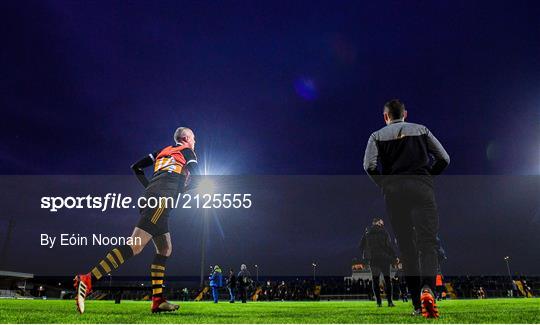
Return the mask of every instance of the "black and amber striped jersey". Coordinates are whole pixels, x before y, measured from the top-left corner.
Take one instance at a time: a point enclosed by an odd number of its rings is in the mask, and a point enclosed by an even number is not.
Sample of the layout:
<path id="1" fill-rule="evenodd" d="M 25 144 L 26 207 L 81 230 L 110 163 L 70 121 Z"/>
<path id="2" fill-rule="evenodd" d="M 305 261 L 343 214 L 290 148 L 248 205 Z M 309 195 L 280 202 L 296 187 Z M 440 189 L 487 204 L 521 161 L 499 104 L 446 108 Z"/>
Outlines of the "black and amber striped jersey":
<path id="1" fill-rule="evenodd" d="M 141 183 L 146 187 L 148 186 L 149 182 L 144 173 L 143 169 L 152 166 L 154 167 L 152 180 L 159 178 L 163 175 L 169 174 L 176 175 L 182 175 L 188 178 L 190 174 L 197 174 L 197 158 L 194 150 L 184 144 L 175 144 L 177 145 L 168 146 L 160 150 L 150 154 L 136 162 L 131 167 Z"/>
<path id="2" fill-rule="evenodd" d="M 185 145 L 175 145 L 173 146 L 169 146 L 156 153 L 154 159 L 154 174 L 162 172 L 171 172 L 179 174 L 185 174 L 190 172 L 184 169 L 185 166 L 191 163 L 197 163 L 197 159 L 195 154 L 192 149 Z"/>

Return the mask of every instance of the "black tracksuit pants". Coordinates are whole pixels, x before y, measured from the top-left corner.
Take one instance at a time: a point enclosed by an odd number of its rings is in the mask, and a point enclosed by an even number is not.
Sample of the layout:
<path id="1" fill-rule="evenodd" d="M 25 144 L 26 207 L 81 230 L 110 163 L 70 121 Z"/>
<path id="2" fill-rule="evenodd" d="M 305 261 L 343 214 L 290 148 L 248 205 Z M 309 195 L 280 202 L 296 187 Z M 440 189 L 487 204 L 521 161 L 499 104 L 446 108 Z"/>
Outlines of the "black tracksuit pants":
<path id="1" fill-rule="evenodd" d="M 248 287 L 246 286 L 242 286 L 242 285 L 238 287 L 238 293 L 240 300 L 241 298 L 242 303 L 246 303 L 247 302 L 248 294 Z"/>
<path id="2" fill-rule="evenodd" d="M 437 246 L 438 220 L 437 208 L 432 185 L 420 179 L 404 178 L 384 185 L 383 189 L 387 211 L 400 249 L 404 272 L 415 308 L 420 308 L 420 292 L 422 287 L 426 285 L 434 290 L 438 264 Z"/>
<path id="3" fill-rule="evenodd" d="M 392 303 L 392 293 L 393 295 L 392 283 L 390 277 L 390 263 L 371 261 L 370 265 L 372 277 L 372 285 L 374 293 L 376 298 L 377 304 L 381 304 L 382 300 L 381 299 L 380 286 L 379 288 L 380 280 L 380 274 L 382 273 L 384 277 L 385 285 L 384 286 L 388 303 Z"/>

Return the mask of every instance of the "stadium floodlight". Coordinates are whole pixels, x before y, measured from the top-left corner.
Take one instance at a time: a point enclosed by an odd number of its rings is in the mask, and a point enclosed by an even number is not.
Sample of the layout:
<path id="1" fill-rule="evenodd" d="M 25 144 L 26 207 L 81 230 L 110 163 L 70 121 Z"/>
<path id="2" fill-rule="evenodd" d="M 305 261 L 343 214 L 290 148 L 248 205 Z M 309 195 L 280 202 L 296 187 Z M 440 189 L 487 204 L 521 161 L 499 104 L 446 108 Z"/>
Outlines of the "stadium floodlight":
<path id="1" fill-rule="evenodd" d="M 316 278 L 316 270 L 317 264 L 314 262 L 312 262 L 313 272 L 313 278 L 314 282 Z"/>
<path id="2" fill-rule="evenodd" d="M 218 194 L 218 190 L 223 191 L 224 185 L 220 182 L 219 186 L 213 181 L 217 178 L 212 177 L 215 176 L 230 175 L 232 172 L 232 166 L 234 166 L 234 161 L 227 159 L 221 159 L 214 157 L 214 153 L 211 146 L 212 141 L 203 147 L 206 147 L 206 151 L 200 151 L 198 156 L 202 162 L 199 166 L 201 173 L 201 178 L 194 191 L 196 193 L 201 195 L 208 194 Z M 208 219 L 211 213 L 216 213 L 211 209 L 203 209 L 201 214 L 202 218 L 201 254 L 200 265 L 200 286 L 203 286 L 205 277 L 206 253 L 206 243 L 208 235 Z"/>
<path id="3" fill-rule="evenodd" d="M 213 154 L 211 148 L 207 148 L 207 150 L 203 152 L 199 152 L 199 156 L 202 161 L 202 166 L 200 166 L 201 172 L 202 175 L 213 176 L 229 175 L 233 173 L 234 162 L 229 159 L 221 159 Z"/>
<path id="4" fill-rule="evenodd" d="M 505 256 L 504 259 L 506 263 L 508 275 L 511 281 L 512 281 L 512 277 L 510 268 L 509 263 L 510 258 L 509 256 Z"/>
<path id="5" fill-rule="evenodd" d="M 215 185 L 214 183 L 209 177 L 203 176 L 204 177 L 200 182 L 198 187 L 197 188 L 197 192 L 201 194 L 213 194 L 215 189 Z"/>
<path id="6" fill-rule="evenodd" d="M 259 268 L 257 264 L 254 265 L 254 266 L 256 270 L 256 281 L 258 284 L 259 280 Z"/>

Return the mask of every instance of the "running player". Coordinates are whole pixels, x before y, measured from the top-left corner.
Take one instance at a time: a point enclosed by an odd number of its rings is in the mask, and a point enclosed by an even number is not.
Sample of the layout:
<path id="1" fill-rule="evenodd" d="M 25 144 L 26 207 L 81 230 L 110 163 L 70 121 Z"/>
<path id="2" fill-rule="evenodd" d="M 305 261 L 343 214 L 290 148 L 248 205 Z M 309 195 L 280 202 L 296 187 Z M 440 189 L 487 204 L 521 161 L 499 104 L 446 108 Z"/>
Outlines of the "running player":
<path id="1" fill-rule="evenodd" d="M 171 208 L 169 197 L 176 198 L 180 192 L 184 191 L 190 180 L 190 175 L 198 174 L 197 159 L 194 151 L 195 145 L 195 135 L 191 129 L 184 127 L 179 127 L 174 134 L 175 145 L 168 146 L 139 160 L 131 168 L 145 189 L 144 195 L 146 199 L 154 198 L 160 204 L 155 208 L 144 208 L 140 210 L 141 217 L 134 229 L 131 237 L 134 244 L 116 247 L 109 252 L 87 274 L 80 274 L 75 277 L 74 282 L 76 293 L 76 304 L 78 311 L 82 314 L 85 310 L 85 299 L 92 289 L 92 284 L 119 267 L 131 257 L 140 253 L 151 239 L 156 249 L 156 253 L 152 263 L 150 271 L 152 284 L 152 302 L 151 309 L 152 313 L 177 310 L 179 306 L 168 302 L 163 295 L 163 286 L 166 263 L 172 251 L 171 238 L 168 227 L 168 214 Z M 153 175 L 150 181 L 146 178 L 143 169 L 154 165 Z"/>

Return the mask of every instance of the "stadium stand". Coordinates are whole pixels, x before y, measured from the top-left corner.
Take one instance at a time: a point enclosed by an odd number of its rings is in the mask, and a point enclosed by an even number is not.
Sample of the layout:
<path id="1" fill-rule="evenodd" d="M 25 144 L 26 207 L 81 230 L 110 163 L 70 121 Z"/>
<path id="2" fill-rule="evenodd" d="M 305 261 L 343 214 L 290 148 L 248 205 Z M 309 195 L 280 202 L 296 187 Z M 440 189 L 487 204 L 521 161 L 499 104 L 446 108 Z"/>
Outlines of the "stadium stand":
<path id="1" fill-rule="evenodd" d="M 4 271 L 0 271 L 0 298 L 9 298 L 30 299 L 34 297 L 30 294 L 30 290 L 33 289 L 33 283 L 28 280 L 33 279 L 34 275 L 32 274 L 18 272 Z"/>
<path id="2" fill-rule="evenodd" d="M 312 277 L 264 277 L 260 276 L 261 282 L 252 284 L 249 289 L 250 298 L 254 301 L 290 301 L 323 300 L 349 300 L 354 299 L 373 300 L 372 283 L 370 279 L 356 279 L 337 277 L 318 277 L 315 282 Z M 446 276 L 443 292 L 445 297 L 450 299 L 508 297 L 531 297 L 540 295 L 540 277 L 530 277 L 516 276 L 512 283 L 508 276 Z M 148 299 L 150 285 L 147 278 L 125 278 L 118 277 L 113 281 L 105 281 L 97 283 L 94 288 L 94 292 L 88 299 L 105 300 L 114 300 L 119 297 L 123 300 L 144 300 Z M 27 282 L 27 297 L 40 297 L 39 288 L 44 288 L 44 296 L 51 298 L 72 299 L 74 294 L 70 279 L 66 278 L 26 278 Z M 194 281 L 182 279 L 171 279 L 164 291 L 166 296 L 172 301 L 194 301 L 210 300 L 211 296 L 207 284 L 202 289 L 198 285 L 198 281 Z M 21 277 L 11 282 L 11 287 L 4 284 L 1 288 L 0 295 L 9 298 L 25 297 L 22 290 L 17 285 L 22 286 Z M 399 300 L 400 294 L 399 279 L 393 278 L 394 298 Z M 228 300 L 228 292 L 224 286 L 220 291 L 220 299 Z"/>

